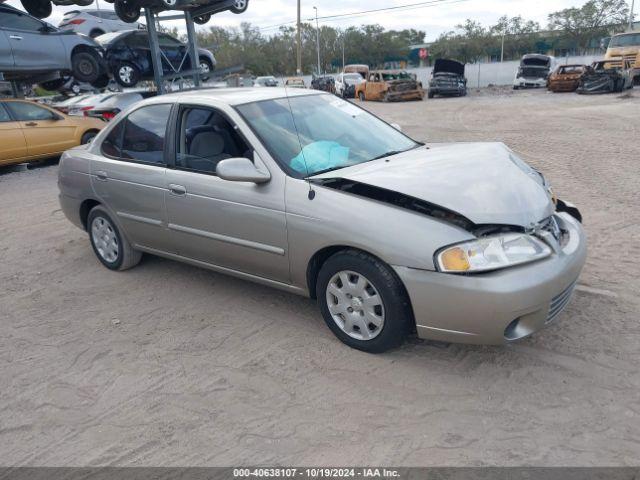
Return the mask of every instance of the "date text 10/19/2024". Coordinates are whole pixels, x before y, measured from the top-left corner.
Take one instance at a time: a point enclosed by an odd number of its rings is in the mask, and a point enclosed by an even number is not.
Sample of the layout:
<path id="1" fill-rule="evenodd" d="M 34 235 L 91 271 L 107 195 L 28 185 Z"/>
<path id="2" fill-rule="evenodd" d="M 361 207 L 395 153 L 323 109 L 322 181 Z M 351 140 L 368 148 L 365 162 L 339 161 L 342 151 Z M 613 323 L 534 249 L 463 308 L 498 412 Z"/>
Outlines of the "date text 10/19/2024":
<path id="1" fill-rule="evenodd" d="M 310 479 L 323 478 L 396 478 L 400 477 L 400 473 L 396 469 L 378 468 L 286 468 L 237 468 L 233 469 L 233 474 L 234 478 L 247 478 L 251 477 L 262 478 L 306 478 Z"/>

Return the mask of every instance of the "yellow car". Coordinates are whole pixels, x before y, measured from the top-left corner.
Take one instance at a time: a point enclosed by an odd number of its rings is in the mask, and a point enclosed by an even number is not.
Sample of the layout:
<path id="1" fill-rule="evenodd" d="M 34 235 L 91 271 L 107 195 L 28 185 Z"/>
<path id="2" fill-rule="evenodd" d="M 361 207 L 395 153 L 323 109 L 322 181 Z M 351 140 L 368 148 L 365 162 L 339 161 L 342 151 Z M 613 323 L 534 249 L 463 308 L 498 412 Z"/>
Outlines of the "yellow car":
<path id="1" fill-rule="evenodd" d="M 58 155 L 70 148 L 89 142 L 106 124 L 100 120 L 94 118 L 72 117 L 63 114 L 49 107 L 25 100 L 0 99 L 0 166 L 35 161 Z"/>

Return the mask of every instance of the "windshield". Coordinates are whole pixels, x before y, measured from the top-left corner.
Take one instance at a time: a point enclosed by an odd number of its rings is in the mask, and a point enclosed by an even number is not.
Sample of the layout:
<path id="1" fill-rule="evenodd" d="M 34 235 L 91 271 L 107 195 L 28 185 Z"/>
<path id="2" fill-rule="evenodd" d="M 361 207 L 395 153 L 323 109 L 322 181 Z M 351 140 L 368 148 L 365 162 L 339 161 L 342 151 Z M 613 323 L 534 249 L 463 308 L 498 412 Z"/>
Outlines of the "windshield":
<path id="1" fill-rule="evenodd" d="M 359 74 L 356 73 L 352 74 L 347 74 L 343 75 L 344 84 L 345 83 L 352 85 L 362 83 L 364 80 L 362 76 Z"/>
<path id="2" fill-rule="evenodd" d="M 612 38 L 608 48 L 616 47 L 640 46 L 640 33 L 636 34 L 632 34 L 616 36 Z"/>
<path id="3" fill-rule="evenodd" d="M 256 102 L 238 106 L 237 110 L 251 127 L 271 154 L 287 173 L 297 178 L 301 178 L 321 172 L 367 162 L 390 153 L 409 150 L 420 145 L 389 125 L 355 105 L 331 95 L 316 95 L 300 96 Z"/>

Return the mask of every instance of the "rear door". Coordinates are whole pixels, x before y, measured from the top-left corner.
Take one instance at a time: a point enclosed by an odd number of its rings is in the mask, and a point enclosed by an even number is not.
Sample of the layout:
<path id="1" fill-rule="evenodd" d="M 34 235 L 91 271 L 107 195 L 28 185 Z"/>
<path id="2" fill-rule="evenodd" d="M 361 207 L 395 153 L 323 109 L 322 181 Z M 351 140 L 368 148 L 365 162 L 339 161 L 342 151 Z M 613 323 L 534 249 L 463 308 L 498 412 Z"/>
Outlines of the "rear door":
<path id="1" fill-rule="evenodd" d="M 19 122 L 13 120 L 3 103 L 0 103 L 0 139 L 2 139 L 0 143 L 0 165 L 4 165 L 12 163 L 17 160 L 28 156 L 25 138 L 21 128 Z"/>
<path id="2" fill-rule="evenodd" d="M 66 68 L 66 59 L 61 57 L 66 51 L 62 42 L 58 35 L 45 33 L 46 24 L 22 12 L 4 9 L 2 18 L 3 22 L 2 27 L 9 40 L 13 53 L 16 68 L 20 70 L 45 70 Z"/>
<path id="3" fill-rule="evenodd" d="M 160 49 L 166 58 L 165 61 L 168 60 L 170 66 L 164 66 L 165 71 L 179 71 L 179 69 L 185 70 L 191 67 L 187 59 L 183 62 L 187 48 L 180 42 L 174 38 L 166 34 L 159 34 L 158 37 Z"/>
<path id="4" fill-rule="evenodd" d="M 100 199 L 112 212 L 123 227 L 128 238 L 133 244 L 163 251 L 170 251 L 166 237 L 166 223 L 164 205 L 164 191 L 166 183 L 165 142 L 168 121 L 172 107 L 171 103 L 145 106 L 135 110 L 114 125 L 101 145 L 102 156 L 95 156 L 91 163 L 91 179 L 94 190 Z"/>
<path id="5" fill-rule="evenodd" d="M 28 154 L 30 156 L 57 154 L 77 145 L 76 134 L 77 127 L 61 115 L 49 109 L 31 102 L 21 101 L 10 101 L 5 104 L 11 115 L 20 125 L 26 141 Z"/>

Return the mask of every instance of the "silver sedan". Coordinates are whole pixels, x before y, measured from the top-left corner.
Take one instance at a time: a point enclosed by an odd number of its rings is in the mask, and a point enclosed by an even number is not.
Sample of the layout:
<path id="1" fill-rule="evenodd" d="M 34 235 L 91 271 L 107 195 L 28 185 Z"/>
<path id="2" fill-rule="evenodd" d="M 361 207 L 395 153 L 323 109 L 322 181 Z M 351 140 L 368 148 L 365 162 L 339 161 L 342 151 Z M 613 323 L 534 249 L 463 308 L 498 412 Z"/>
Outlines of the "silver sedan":
<path id="1" fill-rule="evenodd" d="M 143 253 L 158 255 L 315 298 L 328 326 L 347 345 L 370 352 L 381 352 L 397 346 L 414 330 L 422 338 L 478 344 L 502 344 L 523 338 L 553 322 L 568 303 L 586 257 L 586 243 L 579 211 L 569 203 L 555 198 L 544 177 L 501 143 L 481 143 L 424 145 L 355 105 L 325 93 L 275 88 L 193 91 L 146 100 L 118 115 L 90 144 L 64 153 L 59 170 L 60 203 L 68 219 L 87 232 L 98 260 L 110 270 L 126 270 L 139 262 Z"/>

